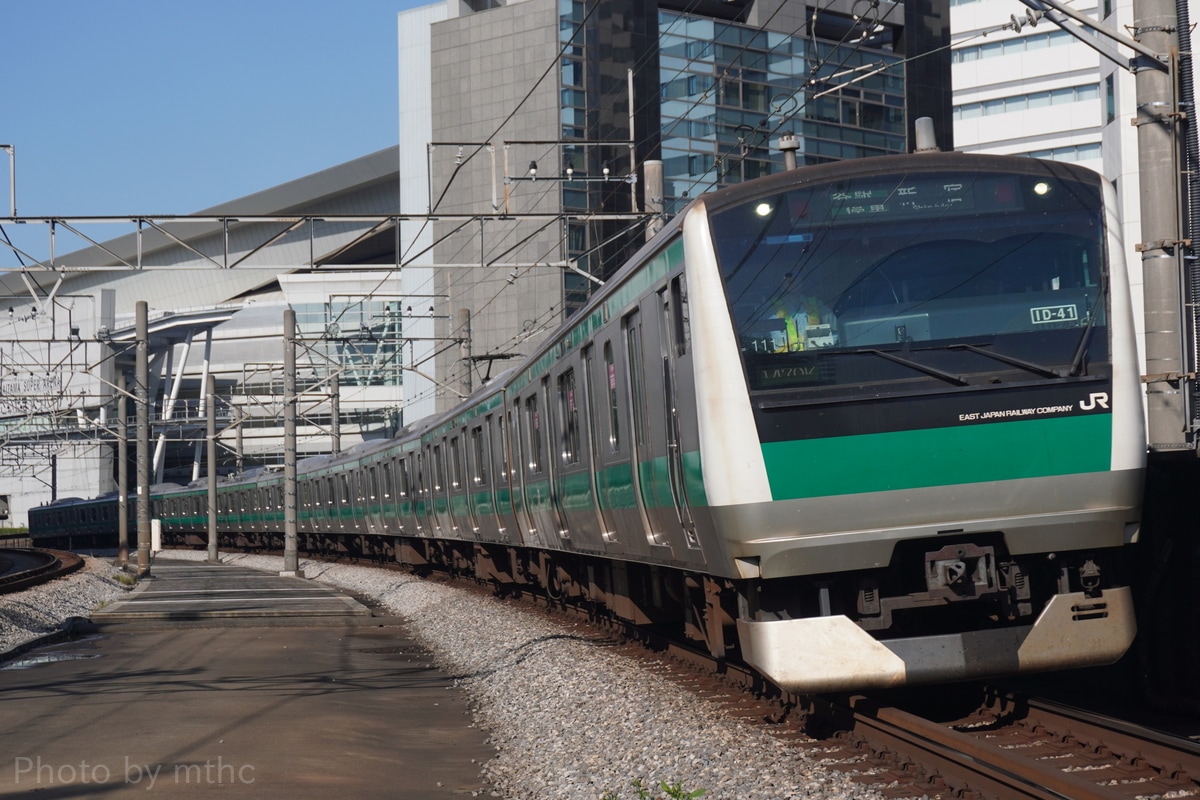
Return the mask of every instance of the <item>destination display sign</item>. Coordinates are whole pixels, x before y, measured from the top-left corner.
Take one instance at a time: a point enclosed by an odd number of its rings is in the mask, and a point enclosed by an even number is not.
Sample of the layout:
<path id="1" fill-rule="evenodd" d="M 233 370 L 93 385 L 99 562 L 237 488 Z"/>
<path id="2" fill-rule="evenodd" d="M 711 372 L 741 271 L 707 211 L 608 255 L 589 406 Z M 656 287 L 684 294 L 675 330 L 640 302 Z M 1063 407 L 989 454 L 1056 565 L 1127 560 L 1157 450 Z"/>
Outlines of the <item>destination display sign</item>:
<path id="1" fill-rule="evenodd" d="M 835 219 L 893 216 L 916 217 L 930 214 L 965 213 L 983 209 L 991 211 L 1016 209 L 1020 206 L 1016 180 L 1008 177 L 992 178 L 988 180 L 970 182 L 937 176 L 933 178 L 915 178 L 886 185 L 858 186 L 847 188 L 831 187 L 828 196 L 830 216 Z"/>

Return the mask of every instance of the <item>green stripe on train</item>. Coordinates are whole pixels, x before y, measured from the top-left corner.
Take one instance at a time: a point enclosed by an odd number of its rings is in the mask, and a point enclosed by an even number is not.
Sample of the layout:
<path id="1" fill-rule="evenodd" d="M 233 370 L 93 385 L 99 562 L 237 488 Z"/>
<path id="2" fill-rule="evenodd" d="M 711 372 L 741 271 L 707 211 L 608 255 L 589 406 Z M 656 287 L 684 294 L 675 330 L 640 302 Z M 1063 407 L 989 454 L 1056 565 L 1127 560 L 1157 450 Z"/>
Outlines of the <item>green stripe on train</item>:
<path id="1" fill-rule="evenodd" d="M 930 429 L 763 444 L 762 448 L 773 499 L 783 500 L 1105 471 L 1110 468 L 1112 417 L 1107 414 L 1091 415 Z"/>

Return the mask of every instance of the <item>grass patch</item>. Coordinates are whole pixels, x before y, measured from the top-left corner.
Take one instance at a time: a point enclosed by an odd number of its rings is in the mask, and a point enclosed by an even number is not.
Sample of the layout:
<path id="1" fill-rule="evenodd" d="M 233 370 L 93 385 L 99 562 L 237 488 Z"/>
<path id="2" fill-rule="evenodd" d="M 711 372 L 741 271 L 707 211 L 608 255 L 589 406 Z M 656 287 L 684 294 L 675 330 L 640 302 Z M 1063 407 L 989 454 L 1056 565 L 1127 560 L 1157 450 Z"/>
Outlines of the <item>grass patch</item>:
<path id="1" fill-rule="evenodd" d="M 659 789 L 663 793 L 658 795 L 657 790 L 651 789 L 642 779 L 633 779 L 630 784 L 636 793 L 636 800 L 693 800 L 704 795 L 706 790 L 700 789 L 688 791 L 683 788 L 682 782 L 670 784 L 664 780 L 660 782 Z M 620 796 L 617 792 L 607 791 L 601 796 L 600 800 L 620 800 Z"/>

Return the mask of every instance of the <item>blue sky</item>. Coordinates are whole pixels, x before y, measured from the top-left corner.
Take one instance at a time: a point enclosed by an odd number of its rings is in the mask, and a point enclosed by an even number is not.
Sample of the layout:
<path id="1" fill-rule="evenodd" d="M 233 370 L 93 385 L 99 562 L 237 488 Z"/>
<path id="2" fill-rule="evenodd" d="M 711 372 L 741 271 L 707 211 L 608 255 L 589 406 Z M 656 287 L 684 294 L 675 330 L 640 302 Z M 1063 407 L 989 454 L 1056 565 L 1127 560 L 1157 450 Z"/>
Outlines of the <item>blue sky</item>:
<path id="1" fill-rule="evenodd" d="M 397 143 L 397 92 L 396 13 L 428 0 L 202 0 L 3 0 L 0 4 L 4 89 L 0 96 L 0 143 L 15 145 L 18 216 L 186 214 L 305 175 Z M 9 215 L 7 154 L 0 152 L 0 223 Z M 13 265 L 12 254 L 0 246 L 0 267 Z"/>

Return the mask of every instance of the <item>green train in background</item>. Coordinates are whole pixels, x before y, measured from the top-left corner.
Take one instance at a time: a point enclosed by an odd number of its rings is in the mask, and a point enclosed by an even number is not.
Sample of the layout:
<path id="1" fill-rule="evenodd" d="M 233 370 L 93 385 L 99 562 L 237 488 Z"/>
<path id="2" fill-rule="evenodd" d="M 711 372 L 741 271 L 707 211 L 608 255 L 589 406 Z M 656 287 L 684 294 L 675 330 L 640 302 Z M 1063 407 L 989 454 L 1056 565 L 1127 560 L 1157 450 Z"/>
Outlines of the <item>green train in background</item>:
<path id="1" fill-rule="evenodd" d="M 1146 446 L 1130 293 L 1110 186 L 1090 170 L 1030 158 L 924 153 L 805 167 L 704 195 L 681 212 L 540 349 L 444 415 L 415 423 L 391 438 L 298 464 L 297 525 L 308 551 L 367 554 L 490 580 L 500 592 L 532 592 L 689 637 L 717 656 L 741 657 L 784 690 L 817 691 L 896 686 L 1111 663 L 1130 647 L 1136 627 L 1123 557 L 1138 535 Z M 285 488 L 282 471 L 270 467 L 218 482 L 218 522 L 223 544 L 279 544 L 283 535 Z M 155 487 L 152 511 L 168 541 L 199 546 L 207 533 L 207 485 L 202 481 L 187 487 Z M 69 531 L 70 516 L 113 497 L 50 505 L 30 513 L 32 535 L 48 541 Z"/>

